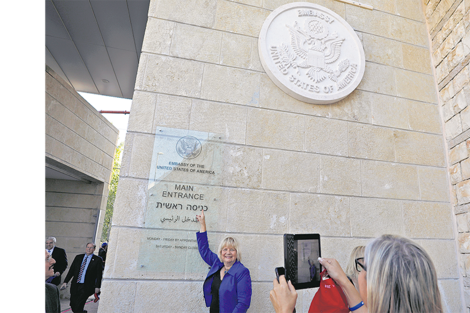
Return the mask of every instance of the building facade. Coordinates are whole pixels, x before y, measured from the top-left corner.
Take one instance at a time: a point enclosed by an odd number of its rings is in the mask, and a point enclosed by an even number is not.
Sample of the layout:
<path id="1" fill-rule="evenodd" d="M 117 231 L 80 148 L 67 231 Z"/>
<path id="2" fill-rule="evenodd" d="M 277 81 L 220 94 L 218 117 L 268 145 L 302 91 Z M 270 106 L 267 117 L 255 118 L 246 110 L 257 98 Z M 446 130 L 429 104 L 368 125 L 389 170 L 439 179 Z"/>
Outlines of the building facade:
<path id="1" fill-rule="evenodd" d="M 99 242 L 103 225 L 114 156 L 118 137 L 118 130 L 87 102 L 66 82 L 50 68 L 46 66 L 46 93 L 45 108 L 46 128 L 45 143 L 46 172 L 45 197 L 46 201 L 45 220 L 46 237 L 52 236 L 57 238 L 57 246 L 65 249 L 70 265 L 75 256 L 84 252 L 87 242 Z M 68 290 L 61 294 L 68 297 Z"/>
<path id="2" fill-rule="evenodd" d="M 206 210 L 210 247 L 215 250 L 224 235 L 231 234 L 241 241 L 244 265 L 249 268 L 253 282 L 253 296 L 249 312 L 273 312 L 269 297 L 275 267 L 283 265 L 283 233 L 317 233 L 321 235 L 322 256 L 336 258 L 344 267 L 353 248 L 385 233 L 399 234 L 415 240 L 431 255 L 437 271 L 445 312 L 467 312 L 470 303 L 468 291 L 469 243 L 468 209 L 470 200 L 468 158 L 469 119 L 468 110 L 468 29 L 470 6 L 469 1 L 364 0 L 372 9 L 333 0 L 307 1 L 327 8 L 341 17 L 352 27 L 362 43 L 365 57 L 365 75 L 354 92 L 339 102 L 325 105 L 302 102 L 286 94 L 271 81 L 261 64 L 258 52 L 258 37 L 265 19 L 277 8 L 293 1 L 281 0 L 195 0 L 189 1 L 155 0 L 150 3 L 148 20 L 139 64 L 114 213 L 99 312 L 182 312 L 206 312 L 202 291 L 202 283 L 208 270 L 195 249 L 197 223 L 193 220 L 199 210 Z M 299 291 L 296 312 L 307 312 L 316 288 Z"/>

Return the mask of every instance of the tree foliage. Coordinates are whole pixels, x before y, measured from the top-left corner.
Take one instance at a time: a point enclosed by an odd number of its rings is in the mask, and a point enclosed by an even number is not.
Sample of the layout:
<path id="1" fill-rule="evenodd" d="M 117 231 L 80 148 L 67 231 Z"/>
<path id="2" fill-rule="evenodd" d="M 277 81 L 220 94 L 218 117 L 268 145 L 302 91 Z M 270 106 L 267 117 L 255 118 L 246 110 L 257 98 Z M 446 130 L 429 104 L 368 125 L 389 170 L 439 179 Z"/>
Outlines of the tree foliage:
<path id="1" fill-rule="evenodd" d="M 108 196 L 106 210 L 101 238 L 101 242 L 108 242 L 109 238 L 109 234 L 110 230 L 114 207 L 114 203 L 116 196 L 117 187 L 118 187 L 119 178 L 121 162 L 121 156 L 123 149 L 124 144 L 122 141 L 116 148 L 114 157 L 113 166 Z"/>

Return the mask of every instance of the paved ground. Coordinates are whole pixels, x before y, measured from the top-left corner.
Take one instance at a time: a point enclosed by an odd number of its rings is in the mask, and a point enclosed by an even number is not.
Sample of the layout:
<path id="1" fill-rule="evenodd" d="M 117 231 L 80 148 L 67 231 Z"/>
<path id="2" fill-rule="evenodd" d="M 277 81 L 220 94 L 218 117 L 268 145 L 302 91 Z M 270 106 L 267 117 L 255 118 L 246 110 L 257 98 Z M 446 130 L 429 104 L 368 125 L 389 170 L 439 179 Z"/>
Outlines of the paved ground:
<path id="1" fill-rule="evenodd" d="M 88 311 L 88 313 L 97 313 L 99 304 L 100 301 L 99 301 L 95 303 L 93 301 L 94 297 L 93 296 L 88 299 L 86 304 L 84 308 L 84 310 Z M 69 304 L 70 300 L 68 299 L 61 299 L 61 312 L 73 313 L 72 312 Z"/>

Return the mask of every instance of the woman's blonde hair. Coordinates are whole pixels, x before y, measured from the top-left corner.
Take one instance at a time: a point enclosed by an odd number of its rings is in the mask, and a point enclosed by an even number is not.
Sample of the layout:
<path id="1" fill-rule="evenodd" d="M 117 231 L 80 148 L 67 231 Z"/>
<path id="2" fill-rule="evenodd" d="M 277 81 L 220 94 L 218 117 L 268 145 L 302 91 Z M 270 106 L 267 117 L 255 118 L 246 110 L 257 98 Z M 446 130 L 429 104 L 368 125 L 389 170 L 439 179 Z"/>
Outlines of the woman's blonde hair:
<path id="1" fill-rule="evenodd" d="M 225 237 L 221 242 L 219 245 L 218 250 L 218 256 L 219 258 L 223 263 L 221 255 L 222 250 L 226 247 L 233 247 L 237 252 L 237 260 L 240 261 L 241 261 L 241 253 L 239 249 L 239 244 L 237 240 L 235 238 L 231 237 Z"/>
<path id="2" fill-rule="evenodd" d="M 357 258 L 364 257 L 365 246 L 356 246 L 352 251 L 347 265 L 345 270 L 345 274 L 351 279 L 352 279 L 356 289 L 358 288 L 357 283 L 357 279 L 359 272 L 357 272 L 356 268 L 355 259 Z"/>
<path id="3" fill-rule="evenodd" d="M 365 250 L 365 260 L 367 280 L 367 304 L 369 312 L 394 313 L 438 313 L 443 312 L 440 293 L 438 288 L 437 275 L 432 261 L 426 251 L 418 245 L 407 238 L 391 235 L 383 235 L 370 243 Z"/>

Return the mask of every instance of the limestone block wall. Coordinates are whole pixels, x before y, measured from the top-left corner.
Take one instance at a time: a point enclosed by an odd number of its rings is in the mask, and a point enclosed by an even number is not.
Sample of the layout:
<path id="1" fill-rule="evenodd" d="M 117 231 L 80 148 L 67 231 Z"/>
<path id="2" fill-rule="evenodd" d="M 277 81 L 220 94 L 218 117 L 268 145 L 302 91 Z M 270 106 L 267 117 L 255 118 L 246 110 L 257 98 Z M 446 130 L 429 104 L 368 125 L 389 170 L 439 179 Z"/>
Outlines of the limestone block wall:
<path id="1" fill-rule="evenodd" d="M 209 224 L 209 240 L 215 249 L 222 234 L 230 233 L 239 238 L 243 247 L 243 263 L 250 269 L 253 282 L 253 297 L 249 312 L 273 312 L 269 297 L 275 267 L 283 264 L 282 234 L 287 233 L 321 233 L 322 256 L 336 258 L 345 266 L 352 248 L 386 232 L 410 237 L 426 248 L 435 263 L 446 312 L 460 312 L 464 310 L 462 283 L 459 268 L 454 219 L 450 197 L 446 154 L 425 19 L 420 0 L 374 0 L 361 2 L 373 5 L 375 9 L 369 10 L 331 0 L 309 1 L 329 8 L 343 17 L 355 30 L 363 43 L 366 59 L 365 75 L 357 90 L 340 102 L 329 105 L 314 105 L 295 100 L 276 87 L 263 70 L 258 57 L 257 38 L 264 20 L 276 7 L 294 1 L 282 0 L 252 0 L 238 1 L 216 0 L 155 0 L 151 2 L 136 84 L 123 158 L 99 312 L 150 312 L 157 307 L 159 312 L 207 312 L 203 302 L 202 285 L 207 268 L 192 276 L 140 272 L 137 259 L 142 237 L 146 231 L 147 189 L 155 135 L 164 128 L 222 134 L 217 141 L 224 149 L 224 166 L 218 187 L 221 191 L 220 215 L 226 216 L 219 224 Z M 297 312 L 307 312 L 316 289 L 299 291 Z M 196 255 L 193 262 L 186 261 L 186 266 L 200 266 Z"/>
<path id="2" fill-rule="evenodd" d="M 46 180 L 46 236 L 55 236 L 58 241 L 58 246 L 65 248 L 67 252 L 72 254 L 69 258 L 73 261 L 73 254 L 83 253 L 87 242 L 100 238 L 106 207 L 106 202 L 115 149 L 118 137 L 118 129 L 108 121 L 88 103 L 69 85 L 50 68 L 46 67 L 45 117 L 46 121 L 45 140 L 46 167 L 71 175 L 77 180 L 61 180 L 51 179 Z"/>
<path id="3" fill-rule="evenodd" d="M 57 74 L 47 66 L 46 71 L 46 124 L 46 157 L 59 162 L 98 181 L 107 182 L 109 181 L 119 131 L 97 111 Z"/>
<path id="4" fill-rule="evenodd" d="M 452 194 L 451 198 L 457 222 L 460 272 L 465 286 L 465 305 L 470 308 L 470 252 L 469 248 L 470 238 L 469 228 L 470 188 L 470 161 L 469 157 L 470 141 L 470 69 L 469 65 L 470 59 L 470 1 L 435 1 L 423 0 L 424 7 L 431 41 L 432 62 L 435 69 L 436 81 L 438 85 L 440 108 L 445 127 L 445 135 L 449 164 L 449 173 L 452 186 Z"/>

